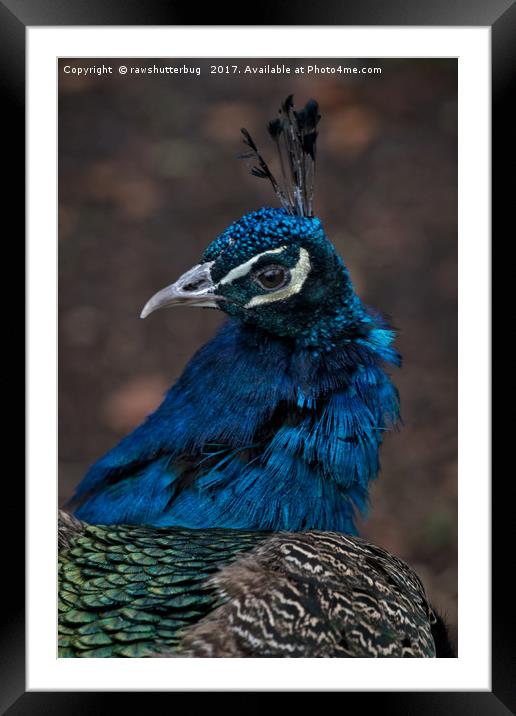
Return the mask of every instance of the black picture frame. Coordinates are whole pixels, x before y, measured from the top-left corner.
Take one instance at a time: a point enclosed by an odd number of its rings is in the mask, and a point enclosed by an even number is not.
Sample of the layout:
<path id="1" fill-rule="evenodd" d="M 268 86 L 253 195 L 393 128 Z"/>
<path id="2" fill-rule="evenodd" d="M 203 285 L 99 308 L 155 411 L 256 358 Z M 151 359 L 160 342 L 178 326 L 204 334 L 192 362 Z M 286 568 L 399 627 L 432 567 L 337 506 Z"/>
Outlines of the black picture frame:
<path id="1" fill-rule="evenodd" d="M 490 26 L 492 33 L 493 229 L 499 232 L 513 204 L 513 182 L 505 182 L 503 168 L 509 169 L 508 143 L 513 135 L 516 120 L 510 106 L 510 84 L 516 70 L 516 4 L 514 0 L 492 0 L 482 3 L 477 0 L 435 0 L 431 3 L 420 0 L 368 0 L 313 2 L 302 0 L 260 0 L 246 20 L 217 3 L 202 8 L 202 25 L 317 25 Z M 167 0 L 0 0 L 0 80 L 3 94 L 4 152 L 12 152 L 12 161 L 3 168 L 9 167 L 9 186 L 8 213 L 19 218 L 24 216 L 25 164 L 24 160 L 25 120 L 25 48 L 26 28 L 30 26 L 133 25 L 197 25 L 199 8 Z M 4 606 L 1 611 L 0 672 L 0 712 L 15 716 L 23 714 L 92 714 L 122 708 L 121 699 L 130 698 L 132 708 L 138 707 L 140 694 L 81 692 L 25 692 L 24 530 L 23 525 L 24 483 L 19 473 L 4 476 L 9 483 L 9 512 L 15 512 L 16 519 L 2 552 L 2 566 Z M 360 701 L 361 708 L 378 708 L 381 714 L 487 714 L 494 716 L 516 713 L 514 689 L 514 652 L 508 620 L 513 613 L 512 592 L 506 585 L 507 549 L 514 517 L 503 517 L 505 485 L 493 481 L 492 691 L 488 692 L 367 692 L 342 694 L 348 707 L 351 699 Z M 23 246 L 22 228 L 10 233 L 9 249 Z M 174 694 L 158 694 L 170 701 Z"/>

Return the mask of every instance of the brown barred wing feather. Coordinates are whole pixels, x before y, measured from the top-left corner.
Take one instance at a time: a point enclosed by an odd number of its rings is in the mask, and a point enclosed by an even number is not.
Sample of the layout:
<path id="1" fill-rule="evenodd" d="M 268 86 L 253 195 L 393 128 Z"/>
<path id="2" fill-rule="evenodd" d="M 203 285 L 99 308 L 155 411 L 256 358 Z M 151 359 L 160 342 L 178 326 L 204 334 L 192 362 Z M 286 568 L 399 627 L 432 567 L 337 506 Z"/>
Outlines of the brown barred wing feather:
<path id="1" fill-rule="evenodd" d="M 196 657 L 431 657 L 436 656 L 432 630 L 433 614 L 419 578 L 406 563 L 362 539 L 335 533 L 307 532 L 275 534 L 209 580 L 224 603 L 184 633 L 179 654 Z"/>

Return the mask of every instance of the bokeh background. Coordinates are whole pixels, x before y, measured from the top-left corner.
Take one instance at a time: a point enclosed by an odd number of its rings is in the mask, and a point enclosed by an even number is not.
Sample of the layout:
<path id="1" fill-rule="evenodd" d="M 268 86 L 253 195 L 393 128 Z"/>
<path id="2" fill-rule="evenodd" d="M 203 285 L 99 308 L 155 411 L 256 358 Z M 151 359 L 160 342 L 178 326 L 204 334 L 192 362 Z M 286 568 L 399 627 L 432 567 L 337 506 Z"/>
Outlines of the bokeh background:
<path id="1" fill-rule="evenodd" d="M 401 394 L 403 430 L 387 436 L 382 451 L 382 472 L 372 489 L 372 509 L 360 533 L 408 561 L 422 577 L 432 602 L 446 614 L 456 641 L 457 592 L 457 60 L 278 60 L 291 66 L 311 64 L 382 67 L 382 74 L 289 76 L 209 75 L 209 65 L 234 64 L 236 60 L 59 60 L 59 501 L 64 504 L 88 467 L 156 407 L 195 350 L 211 337 L 224 317 L 216 311 L 182 307 L 139 321 L 140 310 L 149 297 L 198 261 L 204 248 L 226 225 L 251 209 L 277 204 L 268 183 L 248 175 L 245 163 L 236 158 L 241 149 L 239 128 L 247 127 L 274 168 L 274 151 L 264 128 L 287 94 L 294 93 L 297 105 L 315 97 L 321 109 L 316 198 L 316 212 L 350 269 L 358 294 L 369 304 L 388 314 L 399 332 L 398 345 L 405 363 L 393 376 Z M 119 75 L 118 65 L 186 65 L 202 67 L 201 75 Z M 112 75 L 78 77 L 64 72 L 64 66 L 83 67 L 103 64 L 114 67 Z M 276 64 L 275 60 L 239 60 L 239 64 Z"/>

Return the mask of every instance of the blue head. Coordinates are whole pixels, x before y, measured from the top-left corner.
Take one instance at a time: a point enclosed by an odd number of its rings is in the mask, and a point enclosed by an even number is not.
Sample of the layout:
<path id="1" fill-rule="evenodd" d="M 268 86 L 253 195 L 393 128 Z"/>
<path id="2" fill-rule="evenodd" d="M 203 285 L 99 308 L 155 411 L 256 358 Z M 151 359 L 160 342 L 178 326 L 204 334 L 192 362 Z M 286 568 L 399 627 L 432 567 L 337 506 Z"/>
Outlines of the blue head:
<path id="1" fill-rule="evenodd" d="M 316 103 L 312 101 L 300 112 L 294 112 L 290 96 L 281 108 L 280 119 L 270 123 L 269 131 L 278 144 L 281 156 L 281 141 L 290 141 L 293 132 L 297 138 L 296 153 L 289 144 L 289 157 L 297 156 L 290 169 L 290 184 L 285 179 L 285 190 L 280 188 L 247 132 L 243 130 L 246 143 L 257 163 L 252 172 L 261 177 L 270 179 L 282 204 L 283 208 L 263 208 L 245 215 L 225 229 L 207 248 L 200 263 L 150 300 L 142 311 L 142 318 L 158 308 L 183 303 L 218 308 L 246 323 L 253 324 L 276 336 L 293 338 L 300 345 L 323 347 L 331 346 L 332 340 L 345 334 L 353 335 L 365 316 L 360 302 L 354 293 L 347 270 L 325 233 L 320 220 L 312 215 L 312 204 L 316 127 L 319 117 Z"/>
<path id="2" fill-rule="evenodd" d="M 319 218 L 289 215 L 285 209 L 263 208 L 245 215 L 233 223 L 210 244 L 204 253 L 202 263 L 187 272 L 175 283 L 157 294 L 148 302 L 142 313 L 143 318 L 158 308 L 179 304 L 189 304 L 218 308 L 247 323 L 253 324 L 276 336 L 293 338 L 299 345 L 326 347 L 347 333 L 352 336 L 364 319 L 363 307 L 353 290 L 347 269 L 326 235 Z"/>

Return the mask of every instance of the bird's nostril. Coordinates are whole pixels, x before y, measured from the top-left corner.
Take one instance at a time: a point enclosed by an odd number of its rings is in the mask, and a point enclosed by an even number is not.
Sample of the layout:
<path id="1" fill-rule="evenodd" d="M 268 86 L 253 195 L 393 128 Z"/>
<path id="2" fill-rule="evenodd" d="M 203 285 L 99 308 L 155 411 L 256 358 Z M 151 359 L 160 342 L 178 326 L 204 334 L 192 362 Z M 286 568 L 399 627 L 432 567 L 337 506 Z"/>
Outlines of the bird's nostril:
<path id="1" fill-rule="evenodd" d="M 201 290 L 206 283 L 207 282 L 203 280 L 199 280 L 197 281 L 193 281 L 186 284 L 182 287 L 184 291 L 192 291 Z"/>

